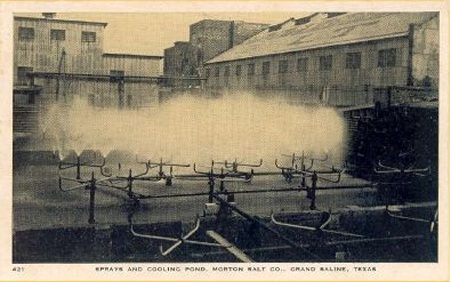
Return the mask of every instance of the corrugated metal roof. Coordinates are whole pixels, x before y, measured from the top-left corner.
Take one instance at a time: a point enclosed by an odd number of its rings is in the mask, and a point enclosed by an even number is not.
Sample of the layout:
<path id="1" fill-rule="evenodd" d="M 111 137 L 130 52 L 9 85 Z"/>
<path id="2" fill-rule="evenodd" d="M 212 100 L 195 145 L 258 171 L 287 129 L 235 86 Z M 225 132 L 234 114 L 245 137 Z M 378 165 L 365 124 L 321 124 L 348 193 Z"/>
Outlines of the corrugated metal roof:
<path id="1" fill-rule="evenodd" d="M 207 64 L 227 61 L 231 61 L 248 58 L 320 48 L 337 45 L 348 44 L 374 40 L 404 36 L 408 34 L 409 24 L 420 24 L 425 22 L 438 15 L 438 12 L 426 12 L 412 13 L 350 13 L 338 16 L 310 22 L 298 25 L 291 21 L 285 22 L 280 29 L 273 31 L 265 30 L 236 46 L 222 53 L 208 61 Z"/>

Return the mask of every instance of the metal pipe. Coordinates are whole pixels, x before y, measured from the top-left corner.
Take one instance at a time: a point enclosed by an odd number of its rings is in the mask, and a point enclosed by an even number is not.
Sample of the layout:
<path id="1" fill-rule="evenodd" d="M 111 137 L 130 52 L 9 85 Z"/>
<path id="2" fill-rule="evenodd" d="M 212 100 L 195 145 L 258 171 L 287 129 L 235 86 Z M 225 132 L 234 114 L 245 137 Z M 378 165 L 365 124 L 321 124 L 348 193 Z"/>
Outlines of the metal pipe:
<path id="1" fill-rule="evenodd" d="M 330 223 L 332 218 L 331 217 L 331 208 L 329 212 L 327 212 L 328 216 L 327 220 L 319 227 L 320 230 L 324 230 L 325 227 Z"/>
<path id="2" fill-rule="evenodd" d="M 62 178 L 59 178 L 59 183 L 58 183 L 59 185 L 58 186 L 61 191 L 66 192 L 72 191 L 83 187 L 86 187 L 86 183 L 81 184 L 74 186 L 64 189 L 62 187 Z"/>
<path id="3" fill-rule="evenodd" d="M 81 163 L 80 162 L 80 158 L 81 157 L 77 156 L 77 160 L 76 167 L 77 168 L 76 173 L 76 179 L 81 179 L 80 172 Z"/>
<path id="4" fill-rule="evenodd" d="M 425 238 L 425 235 L 407 235 L 403 236 L 384 237 L 374 238 L 368 238 L 358 239 L 348 240 L 338 241 L 328 242 L 324 244 L 327 246 L 344 245 L 365 243 L 380 242 L 399 241 L 404 240 L 421 239 Z"/>
<path id="5" fill-rule="evenodd" d="M 211 195 L 211 190 L 208 192 L 191 193 L 181 194 L 176 194 L 154 195 L 145 195 L 132 192 L 140 196 L 140 199 L 149 199 L 170 198 L 183 197 L 196 196 Z M 237 194 L 265 193 L 272 192 L 291 192 L 306 191 L 306 188 L 302 188 L 292 188 L 270 189 L 255 190 L 235 191 L 229 191 L 230 193 Z M 324 190 L 355 189 L 374 188 L 374 185 L 356 185 L 354 186 L 349 186 L 321 187 L 317 187 L 316 190 Z M 209 189 L 214 189 L 214 185 L 213 187 Z"/>
<path id="6" fill-rule="evenodd" d="M 193 230 L 192 230 L 187 234 L 180 239 L 174 244 L 166 250 L 164 251 L 162 247 L 161 245 L 160 247 L 160 251 L 163 256 L 165 256 L 169 254 L 174 250 L 180 246 L 183 242 L 196 233 L 200 226 L 200 219 L 197 214 L 196 224 Z"/>
<path id="7" fill-rule="evenodd" d="M 95 196 L 96 184 L 96 180 L 94 176 L 94 172 L 92 170 L 92 174 L 91 181 L 89 186 L 90 194 L 89 215 L 89 218 L 88 223 L 90 224 L 94 224 L 95 222 Z"/>
<path id="8" fill-rule="evenodd" d="M 356 185 L 330 186 L 325 186 L 319 187 L 321 186 L 316 187 L 316 190 L 337 190 L 356 189 L 360 189 L 373 188 L 377 188 L 378 186 L 378 184 L 363 184 L 361 185 Z"/>
<path id="9" fill-rule="evenodd" d="M 365 236 L 358 234 L 346 232 L 342 231 L 326 229 L 320 229 L 322 232 L 327 233 L 339 235 L 341 235 L 353 237 L 364 238 Z"/>
<path id="10" fill-rule="evenodd" d="M 170 237 L 160 236 L 156 235 L 144 234 L 137 233 L 134 229 L 133 225 L 130 225 L 130 231 L 132 235 L 136 237 L 149 239 L 158 240 L 171 242 L 175 242 L 179 241 L 179 239 Z M 206 242 L 191 240 L 184 240 L 184 243 L 189 244 L 200 245 L 214 247 L 221 247 L 221 245 L 217 243 Z"/>
<path id="11" fill-rule="evenodd" d="M 305 230 L 312 231 L 316 231 L 317 229 L 318 228 L 307 226 L 297 225 L 286 223 L 281 222 L 277 221 L 274 217 L 274 213 L 272 211 L 271 216 L 271 222 L 275 224 L 280 226 L 293 228 Z"/>
<path id="12" fill-rule="evenodd" d="M 316 192 L 317 182 L 318 178 L 316 172 L 314 172 L 312 178 L 311 177 L 312 182 L 312 186 L 308 189 L 307 187 L 307 197 L 311 200 L 310 209 L 311 210 L 315 210 L 316 208 L 315 202 L 316 198 Z"/>
<path id="13" fill-rule="evenodd" d="M 139 196 L 139 199 L 151 199 L 170 198 L 182 197 L 195 196 L 202 196 L 211 194 L 209 192 L 191 193 L 185 194 L 159 195 L 144 195 L 133 192 L 135 194 Z"/>
<path id="14" fill-rule="evenodd" d="M 226 206 L 248 220 L 262 227 L 266 230 L 275 235 L 283 241 L 293 247 L 299 249 L 301 249 L 310 256 L 314 258 L 319 259 L 319 257 L 313 253 L 305 249 L 293 241 L 269 226 L 255 217 L 250 215 L 233 205 L 231 205 L 225 200 L 220 198 L 218 195 L 214 194 L 213 197 L 221 204 Z"/>
<path id="15" fill-rule="evenodd" d="M 61 170 L 62 170 L 74 167 L 76 166 L 76 162 L 75 164 L 71 163 L 59 162 L 59 164 L 58 168 Z M 65 167 L 62 166 L 64 165 Z"/>
<path id="16" fill-rule="evenodd" d="M 219 243 L 229 252 L 242 262 L 253 262 L 253 260 L 240 249 L 233 244 L 231 243 L 221 235 L 213 230 L 210 230 L 206 232 L 207 235 Z"/>
<path id="17" fill-rule="evenodd" d="M 310 231 L 322 231 L 323 233 L 327 233 L 341 235 L 356 237 L 360 238 L 364 238 L 365 236 L 357 234 L 342 231 L 338 231 L 334 230 L 324 229 L 331 221 L 331 215 L 329 212 L 329 217 L 325 223 L 323 224 L 318 228 L 308 226 L 291 224 L 278 221 L 274 218 L 274 214 L 272 212 L 271 216 L 271 220 L 274 224 L 285 227 L 300 229 Z"/>
<path id="18" fill-rule="evenodd" d="M 386 212 L 390 217 L 404 220 L 408 220 L 418 222 L 426 223 L 430 224 L 431 222 L 431 220 L 421 219 L 423 218 L 417 218 L 402 216 L 393 214 L 388 208 L 386 208 Z"/>
<path id="19" fill-rule="evenodd" d="M 433 219 L 430 224 L 430 233 L 433 233 L 435 229 L 437 224 L 438 224 L 438 208 L 437 206 L 435 213 L 433 217 Z"/>
<path id="20" fill-rule="evenodd" d="M 418 240 L 426 238 L 424 235 L 409 235 L 405 236 L 386 237 L 374 238 L 356 239 L 339 241 L 325 242 L 324 244 L 325 246 L 348 245 L 354 244 L 369 243 L 398 241 L 407 240 Z M 289 245 L 280 245 L 278 246 L 273 246 L 256 248 L 248 249 L 243 249 L 244 253 L 261 252 L 272 251 L 285 250 L 293 247 Z M 213 256 L 224 254 L 225 250 L 223 250 L 211 252 L 206 253 L 202 253 L 202 255 Z M 301 248 L 306 248 L 317 247 L 316 245 L 306 244 L 300 244 Z"/>

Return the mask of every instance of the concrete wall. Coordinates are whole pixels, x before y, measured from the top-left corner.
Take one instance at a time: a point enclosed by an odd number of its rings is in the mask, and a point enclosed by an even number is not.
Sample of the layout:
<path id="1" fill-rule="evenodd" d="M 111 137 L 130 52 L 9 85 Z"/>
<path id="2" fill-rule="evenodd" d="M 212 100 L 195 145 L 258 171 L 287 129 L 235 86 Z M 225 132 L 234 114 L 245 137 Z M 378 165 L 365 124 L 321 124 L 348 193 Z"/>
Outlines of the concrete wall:
<path id="1" fill-rule="evenodd" d="M 172 47 L 164 50 L 164 74 L 171 76 L 193 76 L 197 74 L 199 65 L 201 62 L 201 54 L 199 49 L 188 42 L 175 42 L 175 45 Z"/>
<path id="2" fill-rule="evenodd" d="M 203 20 L 190 26 L 190 43 L 195 46 L 202 50 L 202 62 L 205 62 L 212 58 L 223 51 L 227 50 L 233 46 L 233 41 L 231 37 L 233 25 L 231 21 L 207 20 Z"/>

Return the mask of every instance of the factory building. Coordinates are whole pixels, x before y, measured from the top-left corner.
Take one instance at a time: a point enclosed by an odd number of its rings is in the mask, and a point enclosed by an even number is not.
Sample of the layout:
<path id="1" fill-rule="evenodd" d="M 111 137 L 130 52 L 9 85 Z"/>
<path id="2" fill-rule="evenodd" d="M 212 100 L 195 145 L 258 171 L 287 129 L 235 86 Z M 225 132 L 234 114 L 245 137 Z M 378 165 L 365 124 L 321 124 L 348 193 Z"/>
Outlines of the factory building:
<path id="1" fill-rule="evenodd" d="M 194 46 L 200 49 L 200 57 L 199 59 L 202 63 L 207 61 L 219 54 L 235 46 L 240 44 L 245 40 L 255 35 L 265 29 L 269 25 L 265 24 L 255 23 L 250 23 L 242 21 L 227 21 L 206 19 L 190 25 L 190 38 L 189 42 Z"/>
<path id="2" fill-rule="evenodd" d="M 194 46 L 190 42 L 182 41 L 175 42 L 173 47 L 168 48 L 164 50 L 164 85 L 172 88 L 179 87 L 183 89 L 189 87 L 200 85 L 199 81 L 195 78 L 199 78 L 199 68 L 201 63 L 200 56 L 200 49 Z M 192 81 L 188 78 L 193 78 Z M 185 78 L 182 80 L 179 78 Z"/>
<path id="3" fill-rule="evenodd" d="M 438 13 L 317 13 L 297 19 L 292 18 L 282 23 L 274 25 L 206 62 L 204 73 L 206 80 L 205 87 L 211 90 L 244 90 L 278 93 L 291 99 L 305 103 L 324 103 L 337 106 L 346 106 L 370 104 L 379 89 L 394 86 L 437 88 L 439 73 L 439 20 Z"/>
<path id="4" fill-rule="evenodd" d="M 14 17 L 14 99 L 15 105 L 31 104 L 44 103 L 50 103 L 61 98 L 70 99 L 76 94 L 90 99 L 95 105 L 101 102 L 92 99 L 93 95 L 97 98 L 102 96 L 107 104 L 117 103 L 121 106 L 120 95 L 128 97 L 129 106 L 138 106 L 148 100 L 149 90 L 156 89 L 157 78 L 160 74 L 162 56 L 155 56 L 124 54 L 113 54 L 105 53 L 103 48 L 104 32 L 107 23 L 60 19 L 55 19 L 51 13 L 42 18 L 22 17 L 18 16 Z"/>
<path id="5" fill-rule="evenodd" d="M 158 87 L 158 82 L 162 66 L 162 56 L 105 53 L 103 48 L 104 38 L 104 30 L 108 23 L 75 20 L 57 19 L 53 13 L 45 13 L 43 18 L 14 16 L 14 62 L 13 93 L 14 115 L 14 132 L 29 132 L 35 130 L 36 126 L 37 116 L 46 110 L 46 106 L 57 101 L 69 103 L 74 97 L 80 97 L 86 100 L 93 106 L 105 107 L 134 108 L 157 104 L 159 98 Z"/>
<path id="6" fill-rule="evenodd" d="M 230 21 L 206 19 L 190 25 L 189 32 L 190 36 L 188 42 L 175 42 L 173 47 L 168 48 L 164 50 L 164 76 L 168 78 L 166 84 L 172 87 L 176 84 L 182 84 L 183 87 L 198 83 L 198 80 L 194 81 L 184 80 L 171 80 L 170 77 L 197 78 L 202 75 L 202 67 L 203 63 L 217 55 L 239 44 L 265 29 L 269 25 L 257 23 L 249 23 L 241 21 Z"/>

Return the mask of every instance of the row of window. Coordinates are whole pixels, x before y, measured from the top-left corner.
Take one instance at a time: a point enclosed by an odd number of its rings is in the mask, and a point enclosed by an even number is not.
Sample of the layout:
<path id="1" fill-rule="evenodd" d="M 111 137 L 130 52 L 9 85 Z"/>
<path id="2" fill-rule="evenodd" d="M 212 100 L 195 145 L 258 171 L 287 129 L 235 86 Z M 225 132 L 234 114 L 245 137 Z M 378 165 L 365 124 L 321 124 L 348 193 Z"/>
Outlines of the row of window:
<path id="1" fill-rule="evenodd" d="M 18 34 L 18 35 L 19 40 L 34 40 L 35 36 L 35 32 L 34 28 L 26 27 L 19 27 Z M 59 41 L 65 41 L 66 37 L 66 30 L 56 29 L 51 29 L 50 32 L 50 40 Z M 96 32 L 85 31 L 81 31 L 81 41 L 84 42 L 96 42 Z"/>
<path id="2" fill-rule="evenodd" d="M 378 67 L 395 67 L 396 63 L 396 49 L 392 48 L 388 49 L 379 50 L 378 55 Z M 345 69 L 361 69 L 361 52 L 346 53 Z M 324 71 L 333 69 L 333 55 L 319 56 L 319 70 Z M 301 58 L 298 58 L 296 64 L 296 72 L 304 72 L 308 71 L 309 59 L 310 58 L 305 57 Z M 289 70 L 289 60 L 280 60 L 278 63 L 278 73 L 287 73 Z M 262 63 L 262 75 L 267 75 L 271 73 L 271 62 L 266 61 Z M 247 66 L 247 75 L 255 75 L 255 64 L 250 62 Z M 237 65 L 235 69 L 235 75 L 239 77 L 242 73 L 242 65 Z M 230 66 L 225 66 L 224 71 L 224 76 L 230 76 Z M 220 67 L 215 67 L 214 72 L 214 77 L 220 77 Z M 209 77 L 211 73 L 211 69 L 206 69 L 205 77 Z"/>

